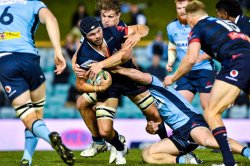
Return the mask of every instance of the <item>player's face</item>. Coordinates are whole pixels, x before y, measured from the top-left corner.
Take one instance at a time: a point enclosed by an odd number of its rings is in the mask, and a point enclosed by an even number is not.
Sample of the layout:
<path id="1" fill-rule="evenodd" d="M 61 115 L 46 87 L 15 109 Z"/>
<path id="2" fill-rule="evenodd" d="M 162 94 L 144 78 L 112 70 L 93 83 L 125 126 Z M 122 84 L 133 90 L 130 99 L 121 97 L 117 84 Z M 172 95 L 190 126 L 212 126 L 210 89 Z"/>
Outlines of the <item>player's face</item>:
<path id="1" fill-rule="evenodd" d="M 181 2 L 177 1 L 176 4 L 176 8 L 177 14 L 179 19 L 184 20 L 186 19 L 186 16 L 185 9 L 188 3 L 188 1 L 179 1 Z"/>
<path id="2" fill-rule="evenodd" d="M 100 46 L 102 44 L 103 40 L 103 32 L 101 28 L 102 27 L 98 27 L 88 33 L 86 36 L 86 37 L 88 41 L 89 42 L 94 45 L 96 46 Z"/>
<path id="3" fill-rule="evenodd" d="M 222 19 L 229 20 L 229 16 L 228 16 L 227 12 L 226 12 L 223 10 L 216 10 L 217 17 Z"/>
<path id="4" fill-rule="evenodd" d="M 117 13 L 113 10 L 101 10 L 100 15 L 101 13 L 101 20 L 104 27 L 106 27 L 117 26 L 120 20 L 121 13 Z"/>

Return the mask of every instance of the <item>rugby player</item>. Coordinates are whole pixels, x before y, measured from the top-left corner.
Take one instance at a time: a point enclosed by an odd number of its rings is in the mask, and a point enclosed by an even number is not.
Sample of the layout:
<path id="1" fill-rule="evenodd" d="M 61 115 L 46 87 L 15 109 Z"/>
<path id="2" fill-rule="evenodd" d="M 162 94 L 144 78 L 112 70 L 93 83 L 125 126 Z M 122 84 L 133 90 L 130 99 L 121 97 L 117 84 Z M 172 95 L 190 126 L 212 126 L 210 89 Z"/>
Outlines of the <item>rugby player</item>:
<path id="1" fill-rule="evenodd" d="M 80 29 L 85 39 L 77 55 L 77 62 L 83 69 L 88 70 L 91 79 L 95 79 L 95 73 L 105 69 L 113 67 L 122 64 L 126 67 L 130 64 L 126 63 L 130 58 L 132 47 L 143 37 L 149 32 L 147 26 L 139 25 L 124 27 L 116 26 L 118 27 L 105 28 L 101 28 L 97 20 L 91 17 L 82 20 Z M 130 81 L 121 75 L 112 75 L 112 86 L 106 91 L 102 93 L 98 86 L 94 91 L 98 92 L 97 95 L 96 117 L 100 135 L 108 142 L 115 147 L 117 151 L 116 158 L 116 164 L 126 164 L 125 155 L 127 148 L 121 142 L 118 137 L 118 133 L 113 128 L 113 118 L 115 114 L 118 103 L 118 99 L 121 94 L 126 95 L 141 108 L 148 121 L 149 120 L 160 123 L 159 129 L 158 134 L 166 138 L 166 131 L 159 114 L 153 103 L 153 98 L 144 86 L 140 86 L 135 82 Z M 77 87 L 85 92 L 90 92 L 85 89 L 86 87 L 84 83 L 80 82 L 81 78 L 77 77 Z M 124 43 L 124 47 L 120 48 L 122 43 Z M 130 38 L 135 38 L 131 40 Z M 163 130 L 160 134 L 159 132 Z"/>
<path id="2" fill-rule="evenodd" d="M 249 73 L 250 69 L 250 44 L 246 35 L 242 33 L 240 29 L 235 24 L 228 20 L 223 20 L 211 17 L 209 17 L 202 2 L 198 1 L 194 1 L 189 3 L 186 8 L 187 20 L 188 23 L 192 29 L 189 36 L 189 43 L 187 55 L 183 59 L 177 71 L 171 76 L 167 76 L 164 81 L 165 85 L 169 85 L 171 84 L 189 71 L 195 63 L 199 55 L 199 50 L 201 49 L 207 53 L 207 54 L 221 63 L 222 68 L 217 77 L 213 86 L 210 99 L 208 105 L 205 109 L 204 116 L 210 128 L 220 147 L 223 157 L 223 164 L 221 165 L 232 166 L 236 164 L 228 141 L 227 132 L 222 120 L 221 115 L 228 106 L 231 105 L 239 94 L 241 89 L 249 95 L 250 91 L 249 84 L 250 86 L 250 77 Z"/>
<path id="3" fill-rule="evenodd" d="M 209 100 L 210 94 L 211 89 L 215 79 L 215 72 L 213 62 L 210 60 L 202 60 L 204 61 L 197 62 L 192 68 L 189 73 L 188 73 L 183 76 L 177 81 L 176 80 L 175 89 L 179 92 L 191 103 L 196 93 L 199 93 L 200 97 L 200 102 L 203 109 L 207 106 Z M 167 25 L 167 32 L 169 41 L 168 46 L 168 62 L 166 66 L 168 72 L 172 72 L 172 68 L 177 56 L 180 61 L 186 54 L 188 43 L 188 35 L 191 30 L 189 25 L 187 24 L 186 17 L 185 9 L 188 3 L 193 0 L 175 0 L 176 6 L 177 15 L 177 19 L 176 19 Z M 200 50 L 200 54 L 204 54 L 204 52 Z"/>
<path id="4" fill-rule="evenodd" d="M 156 164 L 168 164 L 172 163 L 187 164 L 200 164 L 201 162 L 193 153 L 186 154 L 196 149 L 199 145 L 204 146 L 210 148 L 219 148 L 219 146 L 211 132 L 208 127 L 208 126 L 203 117 L 183 96 L 171 87 L 163 87 L 163 84 L 158 78 L 147 73 L 144 73 L 136 69 L 122 68 L 121 67 L 117 69 L 112 71 L 113 72 L 126 76 L 132 80 L 140 83 L 147 86 L 150 92 L 154 98 L 157 108 L 163 120 L 173 131 L 173 135 L 158 142 L 143 150 L 142 154 L 142 158 L 145 163 Z M 232 139 L 229 139 L 233 152 L 240 154 L 249 159 L 250 155 L 250 148 L 244 147 L 236 141 Z M 158 124 L 153 122 L 147 122 L 150 124 L 152 133 L 158 129 Z"/>
<path id="5" fill-rule="evenodd" d="M 0 30 L 1 34 L 0 43 L 0 61 L 1 65 L 0 72 L 0 81 L 4 88 L 7 95 L 16 111 L 16 115 L 21 119 L 26 128 L 24 132 L 25 136 L 25 147 L 23 156 L 20 165 L 23 166 L 29 166 L 32 162 L 32 157 L 39 139 L 40 138 L 49 143 L 57 152 L 65 163 L 68 164 L 73 165 L 75 160 L 72 151 L 63 144 L 60 135 L 56 132 L 50 132 L 42 119 L 43 117 L 43 110 L 45 102 L 45 77 L 40 66 L 40 58 L 34 44 L 34 34 L 39 23 L 40 22 L 46 25 L 47 31 L 55 51 L 56 74 L 60 74 L 66 68 L 66 63 L 61 50 L 59 29 L 57 20 L 43 2 L 39 1 L 15 0 L 10 0 L 8 1 L 0 1 Z"/>

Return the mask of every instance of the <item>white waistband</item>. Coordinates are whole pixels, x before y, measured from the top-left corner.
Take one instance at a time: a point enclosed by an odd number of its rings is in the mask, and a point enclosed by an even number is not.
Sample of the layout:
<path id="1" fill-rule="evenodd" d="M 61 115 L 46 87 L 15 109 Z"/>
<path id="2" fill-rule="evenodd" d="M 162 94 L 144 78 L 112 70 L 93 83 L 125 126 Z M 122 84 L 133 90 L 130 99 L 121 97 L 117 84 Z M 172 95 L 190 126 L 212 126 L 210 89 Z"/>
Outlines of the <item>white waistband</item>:
<path id="1" fill-rule="evenodd" d="M 4 52 L 6 53 L 0 53 L 0 57 L 12 54 L 13 53 Z"/>

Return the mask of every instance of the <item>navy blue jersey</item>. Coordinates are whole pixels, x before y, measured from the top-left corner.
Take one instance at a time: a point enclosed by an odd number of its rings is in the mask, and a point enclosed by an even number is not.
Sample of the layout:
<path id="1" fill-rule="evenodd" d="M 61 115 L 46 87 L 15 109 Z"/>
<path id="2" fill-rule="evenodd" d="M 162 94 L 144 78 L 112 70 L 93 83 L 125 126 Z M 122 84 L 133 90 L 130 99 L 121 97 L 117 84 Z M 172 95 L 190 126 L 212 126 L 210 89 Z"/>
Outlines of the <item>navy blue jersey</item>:
<path id="1" fill-rule="evenodd" d="M 242 32 L 249 36 L 250 36 L 250 17 L 243 15 L 241 15 L 237 17 L 236 18 L 235 22 L 237 26 L 241 29 Z"/>
<path id="2" fill-rule="evenodd" d="M 201 45 L 201 49 L 204 51 L 213 58 L 214 58 L 221 62 L 227 59 L 231 59 L 232 56 L 237 54 L 240 53 L 245 53 L 250 51 L 250 45 L 245 34 L 241 33 L 240 29 L 233 23 L 231 21 L 227 20 L 223 20 L 211 17 L 205 17 L 200 20 L 194 27 L 190 33 L 189 38 L 189 44 L 193 42 L 199 42 Z"/>
<path id="3" fill-rule="evenodd" d="M 86 70 L 89 69 L 89 64 L 101 61 L 109 57 L 121 49 L 122 42 L 123 44 L 125 40 L 124 36 L 127 35 L 127 27 L 119 26 L 115 26 L 117 27 L 113 27 L 103 28 L 103 33 L 104 41 L 107 45 L 108 51 L 109 51 L 109 55 L 104 55 L 98 51 L 93 48 L 89 42 L 85 39 L 82 44 L 77 54 L 77 61 L 76 61 L 81 67 L 82 68 Z"/>

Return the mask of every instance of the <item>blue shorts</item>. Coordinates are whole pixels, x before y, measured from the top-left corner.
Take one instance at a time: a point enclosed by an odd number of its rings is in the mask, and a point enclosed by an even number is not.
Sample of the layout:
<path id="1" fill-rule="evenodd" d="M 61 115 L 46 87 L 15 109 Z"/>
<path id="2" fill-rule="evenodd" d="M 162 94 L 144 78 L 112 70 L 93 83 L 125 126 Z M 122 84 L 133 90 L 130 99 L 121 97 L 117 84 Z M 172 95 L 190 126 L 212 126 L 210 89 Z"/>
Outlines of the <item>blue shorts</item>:
<path id="1" fill-rule="evenodd" d="M 221 70 L 218 75 L 216 79 L 221 80 L 230 84 L 234 85 L 238 87 L 248 94 L 250 93 L 250 52 L 247 54 L 243 54 L 245 53 L 234 55 L 232 57 L 232 59 L 229 59 L 222 62 L 222 66 Z"/>
<path id="2" fill-rule="evenodd" d="M 0 56 L 0 81 L 2 84 L 4 88 L 7 95 L 11 102 L 17 97 L 23 93 L 24 92 L 28 90 L 32 91 L 36 89 L 45 81 L 45 77 L 40 66 L 40 58 L 38 55 L 27 53 L 11 53 L 10 55 Z"/>
<path id="3" fill-rule="evenodd" d="M 112 76 L 112 84 L 108 89 L 108 90 L 102 93 L 97 93 L 97 100 L 100 101 L 105 100 L 108 98 L 119 98 L 122 96 L 120 95 L 129 96 L 135 96 L 147 91 L 147 88 L 132 80 L 122 75 L 118 74 L 111 74 Z"/>
<path id="4" fill-rule="evenodd" d="M 215 80 L 216 74 L 217 73 L 213 70 L 208 70 L 202 69 L 200 70 L 192 70 L 188 73 L 182 77 L 177 81 L 176 82 L 175 89 L 178 91 L 182 90 L 186 90 L 190 91 L 195 94 L 198 92 L 201 93 L 210 93 L 213 84 Z"/>
<path id="5" fill-rule="evenodd" d="M 186 124 L 179 128 L 173 131 L 173 135 L 168 138 L 175 144 L 175 145 L 180 152 L 180 154 L 185 154 L 190 152 L 196 149 L 199 145 L 193 141 L 192 137 L 190 135 L 191 130 L 195 128 L 196 127 L 208 127 L 207 122 L 206 124 L 205 120 L 201 114 L 197 114 L 189 120 Z"/>

